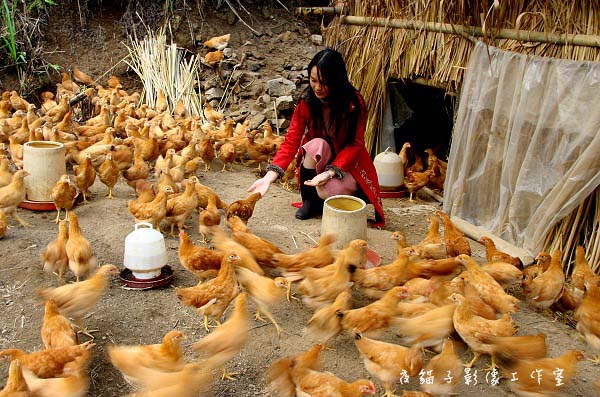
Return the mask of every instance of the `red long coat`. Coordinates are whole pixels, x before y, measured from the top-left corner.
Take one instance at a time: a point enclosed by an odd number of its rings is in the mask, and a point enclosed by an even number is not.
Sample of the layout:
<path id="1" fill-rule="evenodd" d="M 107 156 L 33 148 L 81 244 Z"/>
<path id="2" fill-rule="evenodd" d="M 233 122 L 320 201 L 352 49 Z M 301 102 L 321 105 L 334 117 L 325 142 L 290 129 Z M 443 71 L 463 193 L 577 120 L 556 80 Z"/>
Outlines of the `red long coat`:
<path id="1" fill-rule="evenodd" d="M 356 137 L 354 142 L 342 148 L 341 146 L 345 140 L 344 131 L 340 131 L 334 138 L 333 142 L 334 150 L 337 154 L 331 164 L 344 172 L 350 172 L 357 182 L 364 193 L 379 215 L 380 221 L 372 224 L 376 227 L 380 227 L 386 224 L 380 194 L 380 189 L 376 172 L 373 162 L 365 146 L 364 140 L 366 121 L 366 107 L 362 96 L 357 92 L 361 109 L 350 108 L 350 112 L 361 111 L 357 124 Z M 325 138 L 325 131 L 313 129 L 309 106 L 304 100 L 300 100 L 294 111 L 291 122 L 284 140 L 271 163 L 285 170 L 296 155 L 302 156 L 302 145 L 315 138 Z"/>

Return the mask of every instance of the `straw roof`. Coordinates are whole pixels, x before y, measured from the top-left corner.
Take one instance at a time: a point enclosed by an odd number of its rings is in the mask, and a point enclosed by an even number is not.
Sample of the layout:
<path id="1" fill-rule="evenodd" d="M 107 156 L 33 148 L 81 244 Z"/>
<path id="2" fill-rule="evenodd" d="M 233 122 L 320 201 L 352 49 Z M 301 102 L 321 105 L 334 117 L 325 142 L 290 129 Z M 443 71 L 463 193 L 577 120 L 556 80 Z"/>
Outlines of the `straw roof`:
<path id="1" fill-rule="evenodd" d="M 386 83 L 391 78 L 424 78 L 432 85 L 454 92 L 458 92 L 473 45 L 473 39 L 464 34 L 439 33 L 421 30 L 349 25 L 340 22 L 340 18 L 336 17 L 327 28 L 325 34 L 327 45 L 339 49 L 345 56 L 351 81 L 363 94 L 369 110 L 365 141 L 369 150 L 373 147 L 375 136 L 381 123 L 385 100 Z M 384 18 L 453 24 L 453 25 L 482 27 L 485 37 L 479 39 L 501 49 L 542 56 L 578 60 L 600 61 L 600 48 L 546 43 L 536 43 L 496 38 L 501 29 L 516 29 L 535 32 L 600 35 L 600 4 L 595 0 L 567 2 L 561 0 L 467 1 L 445 1 L 370 0 L 362 1 L 348 0 L 348 15 L 370 18 Z"/>

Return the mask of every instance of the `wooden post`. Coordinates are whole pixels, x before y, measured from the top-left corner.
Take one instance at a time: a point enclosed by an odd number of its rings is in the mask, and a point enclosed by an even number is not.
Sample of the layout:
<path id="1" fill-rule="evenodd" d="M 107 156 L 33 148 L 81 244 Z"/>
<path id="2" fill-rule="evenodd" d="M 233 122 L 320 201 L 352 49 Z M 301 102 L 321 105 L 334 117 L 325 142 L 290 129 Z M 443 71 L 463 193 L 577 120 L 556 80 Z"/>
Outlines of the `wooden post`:
<path id="1" fill-rule="evenodd" d="M 458 25 L 436 22 L 428 22 L 416 20 L 407 20 L 371 17 L 340 15 L 340 23 L 359 26 L 373 26 L 443 33 L 452 34 L 466 35 L 474 37 L 487 37 L 491 36 L 495 39 L 509 39 L 524 42 L 550 43 L 564 45 L 568 44 L 573 45 L 591 47 L 600 47 L 600 36 L 596 35 L 576 34 L 564 34 L 549 32 L 540 32 L 524 30 L 510 29 L 502 29 L 485 32 L 481 27 Z M 333 15 L 339 15 L 337 11 L 337 7 L 321 7 L 318 13 Z M 297 13 L 304 15 L 312 14 L 317 12 L 313 10 L 309 11 L 303 11 L 307 8 L 298 8 Z"/>
<path id="2" fill-rule="evenodd" d="M 451 219 L 458 229 L 468 237 L 478 242 L 480 238 L 484 236 L 490 238 L 494 243 L 498 249 L 511 255 L 520 258 L 524 265 L 528 265 L 534 262 L 534 256 L 527 250 L 516 246 L 496 236 L 495 236 L 479 227 L 471 224 L 464 220 L 453 215 Z"/>

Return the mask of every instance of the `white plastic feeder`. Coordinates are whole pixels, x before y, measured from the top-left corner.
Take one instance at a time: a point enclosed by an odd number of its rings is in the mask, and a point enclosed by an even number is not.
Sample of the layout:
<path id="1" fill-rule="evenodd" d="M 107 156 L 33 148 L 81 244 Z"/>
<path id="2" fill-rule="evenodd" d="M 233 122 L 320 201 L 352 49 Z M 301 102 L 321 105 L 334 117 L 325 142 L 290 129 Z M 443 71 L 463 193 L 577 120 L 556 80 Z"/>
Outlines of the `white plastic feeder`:
<path id="1" fill-rule="evenodd" d="M 126 236 L 125 240 L 124 261 L 124 266 L 130 270 L 135 278 L 145 280 L 157 277 L 161 274 L 161 269 L 167 262 L 166 248 L 163 235 L 158 231 L 152 227 L 152 224 L 145 222 L 135 223 L 135 230 Z"/>
<path id="2" fill-rule="evenodd" d="M 378 178 L 378 180 L 381 190 L 398 190 L 403 183 L 404 179 L 403 170 L 403 163 L 402 158 L 388 147 L 384 152 L 378 154 L 373 161 Z"/>

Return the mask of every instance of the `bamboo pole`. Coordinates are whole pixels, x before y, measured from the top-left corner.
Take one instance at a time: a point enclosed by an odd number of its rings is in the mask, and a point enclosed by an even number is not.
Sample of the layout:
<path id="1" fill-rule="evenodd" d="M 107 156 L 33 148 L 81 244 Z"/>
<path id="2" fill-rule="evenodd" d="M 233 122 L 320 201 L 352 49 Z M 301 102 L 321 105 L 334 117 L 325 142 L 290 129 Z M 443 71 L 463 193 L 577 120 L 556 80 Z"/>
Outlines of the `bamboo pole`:
<path id="1" fill-rule="evenodd" d="M 600 36 L 596 35 L 580 34 L 563 34 L 548 32 L 542 32 L 512 29 L 500 29 L 492 31 L 484 31 L 482 27 L 458 25 L 446 23 L 432 22 L 427 22 L 412 20 L 381 18 L 376 18 L 357 16 L 352 16 L 340 15 L 339 22 L 343 24 L 361 26 L 372 26 L 425 31 L 443 33 L 465 35 L 476 37 L 492 37 L 495 39 L 508 39 L 523 42 L 527 42 L 548 43 L 566 45 L 566 44 L 573 45 L 591 47 L 600 47 Z M 324 13 L 333 7 L 323 8 Z"/>

